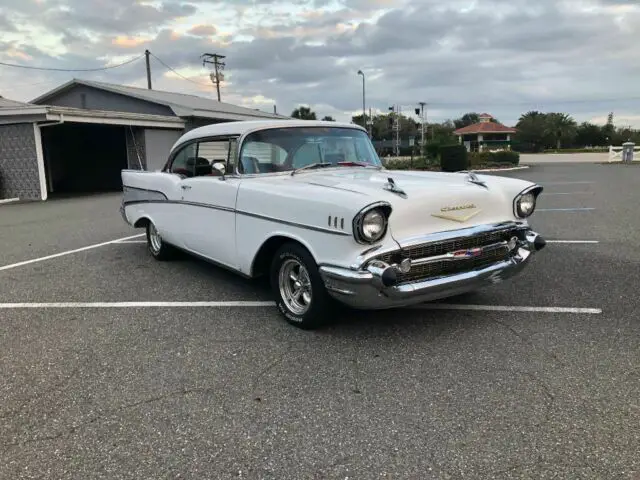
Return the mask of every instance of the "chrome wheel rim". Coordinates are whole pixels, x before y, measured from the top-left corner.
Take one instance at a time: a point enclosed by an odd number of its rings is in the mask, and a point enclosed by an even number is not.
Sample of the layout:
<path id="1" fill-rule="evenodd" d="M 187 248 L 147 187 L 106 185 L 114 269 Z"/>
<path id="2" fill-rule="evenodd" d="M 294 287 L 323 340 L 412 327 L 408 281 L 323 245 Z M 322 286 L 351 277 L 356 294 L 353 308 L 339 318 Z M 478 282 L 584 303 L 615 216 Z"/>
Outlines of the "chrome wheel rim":
<path id="1" fill-rule="evenodd" d="M 310 278 L 307 270 L 304 265 L 294 259 L 288 259 L 281 265 L 279 273 L 279 286 L 281 297 L 291 312 L 297 315 L 303 315 L 310 307 L 312 299 L 312 290 Z"/>
<path id="2" fill-rule="evenodd" d="M 150 223 L 149 228 L 149 240 L 152 251 L 156 253 L 160 251 L 162 245 L 162 241 L 161 237 L 153 223 Z"/>

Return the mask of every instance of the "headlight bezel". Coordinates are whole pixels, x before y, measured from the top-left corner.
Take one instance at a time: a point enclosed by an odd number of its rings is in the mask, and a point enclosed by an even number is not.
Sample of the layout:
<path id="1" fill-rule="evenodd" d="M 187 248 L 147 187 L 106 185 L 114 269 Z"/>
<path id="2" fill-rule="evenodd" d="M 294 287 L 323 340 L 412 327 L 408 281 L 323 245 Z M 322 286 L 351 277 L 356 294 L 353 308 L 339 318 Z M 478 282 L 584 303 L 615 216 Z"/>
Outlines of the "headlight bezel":
<path id="1" fill-rule="evenodd" d="M 386 202 L 376 202 L 365 207 L 356 214 L 352 222 L 353 236 L 356 242 L 360 244 L 364 244 L 368 245 L 376 243 L 385 237 L 388 231 L 389 219 L 392 209 L 390 204 Z M 365 217 L 372 212 L 378 212 L 382 216 L 384 223 L 380 232 L 377 236 L 369 238 L 366 236 L 363 229 Z"/>
<path id="2" fill-rule="evenodd" d="M 543 190 L 542 186 L 536 184 L 530 186 L 526 188 L 516 195 L 513 201 L 513 212 L 515 216 L 520 219 L 524 219 L 528 218 L 535 212 L 537 205 L 537 201 L 539 196 Z M 533 196 L 533 207 L 528 214 L 522 211 L 521 206 L 521 200 L 527 195 Z"/>

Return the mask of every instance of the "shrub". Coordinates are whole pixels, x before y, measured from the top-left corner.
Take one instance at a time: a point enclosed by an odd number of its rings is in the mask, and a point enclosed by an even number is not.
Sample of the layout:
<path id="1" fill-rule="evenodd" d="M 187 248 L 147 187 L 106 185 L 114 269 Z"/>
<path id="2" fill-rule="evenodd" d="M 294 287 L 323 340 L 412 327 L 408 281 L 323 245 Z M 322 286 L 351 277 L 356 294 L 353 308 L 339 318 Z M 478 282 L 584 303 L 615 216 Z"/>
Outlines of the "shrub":
<path id="1" fill-rule="evenodd" d="M 519 165 L 520 153 L 516 152 L 505 150 L 507 151 L 490 152 L 493 161 L 497 163 L 507 163 L 515 165 Z"/>
<path id="2" fill-rule="evenodd" d="M 419 169 L 423 169 L 429 166 L 427 159 L 422 157 L 415 157 L 412 159 L 390 159 L 384 162 L 385 168 L 392 170 L 404 170 Z"/>
<path id="3" fill-rule="evenodd" d="M 468 154 L 464 145 L 446 145 L 440 146 L 440 164 L 442 172 L 453 172 L 465 170 L 468 168 Z"/>
<path id="4" fill-rule="evenodd" d="M 472 167 L 490 164 L 503 164 L 507 163 L 515 165 L 519 164 L 520 155 L 518 152 L 508 151 L 489 152 L 485 151 L 486 152 L 472 152 L 468 154 L 469 159 L 469 163 Z"/>
<path id="5" fill-rule="evenodd" d="M 425 152 L 428 157 L 435 159 L 437 159 L 440 152 L 440 143 L 436 142 L 432 143 L 427 143 L 425 147 Z"/>

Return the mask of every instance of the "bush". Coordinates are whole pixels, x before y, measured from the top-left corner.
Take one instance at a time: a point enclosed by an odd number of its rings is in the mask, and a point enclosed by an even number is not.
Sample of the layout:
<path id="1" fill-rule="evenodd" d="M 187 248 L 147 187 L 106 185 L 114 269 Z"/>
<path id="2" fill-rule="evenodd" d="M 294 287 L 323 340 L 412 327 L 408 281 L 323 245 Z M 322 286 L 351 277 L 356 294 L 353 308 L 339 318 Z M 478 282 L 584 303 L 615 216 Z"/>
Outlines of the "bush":
<path id="1" fill-rule="evenodd" d="M 468 154 L 465 146 L 461 145 L 446 145 L 440 146 L 440 164 L 442 172 L 454 172 L 468 169 Z"/>
<path id="2" fill-rule="evenodd" d="M 437 159 L 440 152 L 440 143 L 436 142 L 434 143 L 427 143 L 425 147 L 425 154 L 430 158 Z"/>
<path id="3" fill-rule="evenodd" d="M 386 168 L 390 170 L 404 170 L 419 169 L 423 169 L 429 166 L 427 159 L 422 157 L 414 157 L 413 160 L 409 159 L 390 159 L 383 162 Z"/>
<path id="4" fill-rule="evenodd" d="M 472 152 L 468 154 L 469 159 L 469 163 L 472 167 L 490 164 L 506 164 L 519 165 L 520 154 L 518 152 L 508 151 L 488 152 Z"/>

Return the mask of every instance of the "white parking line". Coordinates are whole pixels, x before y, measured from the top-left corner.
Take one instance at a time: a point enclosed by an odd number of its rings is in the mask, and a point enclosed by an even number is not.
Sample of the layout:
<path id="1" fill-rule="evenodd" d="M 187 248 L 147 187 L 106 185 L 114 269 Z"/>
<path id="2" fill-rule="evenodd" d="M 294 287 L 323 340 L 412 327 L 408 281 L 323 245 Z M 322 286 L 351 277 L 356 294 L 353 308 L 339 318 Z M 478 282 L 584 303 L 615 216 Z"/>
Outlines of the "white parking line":
<path id="1" fill-rule="evenodd" d="M 145 244 L 148 242 L 145 240 L 126 240 L 122 241 L 112 242 L 115 244 Z"/>
<path id="2" fill-rule="evenodd" d="M 595 210 L 595 208 L 587 207 L 576 207 L 574 208 L 556 208 L 540 209 L 536 209 L 536 212 L 541 212 L 560 211 L 590 211 Z"/>
<path id="3" fill-rule="evenodd" d="M 0 303 L 0 309 L 46 308 L 142 308 L 157 307 L 164 308 L 187 307 L 207 307 L 211 308 L 220 307 L 271 307 L 276 305 L 271 301 L 205 301 L 183 302 L 135 301 L 133 302 L 57 302 L 53 303 L 49 302 L 41 303 Z"/>
<path id="4" fill-rule="evenodd" d="M 65 308 L 69 309 L 78 308 L 165 308 L 186 307 L 190 308 L 203 307 L 211 308 L 230 307 L 252 308 L 257 307 L 272 307 L 276 304 L 271 301 L 211 301 L 189 302 L 159 302 L 155 301 L 143 302 L 68 302 L 46 303 L 0 303 L 0 309 L 58 308 Z M 576 313 L 597 314 L 602 313 L 602 309 L 592 308 L 555 307 L 511 306 L 450 304 L 442 303 L 428 303 L 405 308 L 409 309 L 444 310 L 498 311 L 525 312 L 556 313 Z"/>
<path id="5" fill-rule="evenodd" d="M 596 314 L 602 313 L 602 309 L 593 308 L 559 307 L 545 307 L 523 306 L 510 306 L 488 305 L 449 304 L 439 304 L 425 304 L 407 308 L 411 309 L 442 310 L 461 310 L 484 311 L 497 311 L 520 312 L 558 313 L 573 313 Z"/>
<path id="6" fill-rule="evenodd" d="M 600 242 L 596 240 L 546 240 L 547 243 L 564 244 L 597 244 Z"/>
<path id="7" fill-rule="evenodd" d="M 4 266 L 0 266 L 0 271 L 12 269 L 18 267 L 35 263 L 68 255 L 105 246 L 121 241 L 140 237 L 146 234 L 139 234 L 133 236 L 125 237 L 87 246 L 72 250 L 66 251 L 51 255 L 28 260 Z"/>
<path id="8" fill-rule="evenodd" d="M 592 195 L 596 192 L 553 192 L 551 193 L 544 193 L 543 195 L 544 197 L 558 195 Z"/>
<path id="9" fill-rule="evenodd" d="M 533 183 L 538 183 L 544 186 L 545 185 L 560 185 L 581 184 L 593 184 L 596 182 L 592 181 L 560 181 L 558 182 L 535 182 Z"/>

